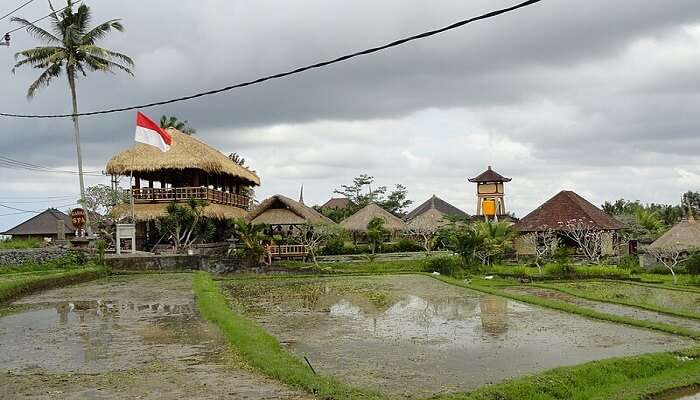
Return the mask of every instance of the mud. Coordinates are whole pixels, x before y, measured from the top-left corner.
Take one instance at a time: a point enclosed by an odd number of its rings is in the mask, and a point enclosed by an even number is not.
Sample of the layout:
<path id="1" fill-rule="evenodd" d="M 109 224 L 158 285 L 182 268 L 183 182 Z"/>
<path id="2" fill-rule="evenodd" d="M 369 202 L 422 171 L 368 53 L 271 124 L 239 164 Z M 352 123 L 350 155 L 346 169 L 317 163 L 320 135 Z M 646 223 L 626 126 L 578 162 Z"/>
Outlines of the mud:
<path id="1" fill-rule="evenodd" d="M 469 390 L 510 378 L 565 365 L 571 365 L 604 358 L 688 347 L 694 342 L 682 338 L 589 319 L 491 296 L 452 286 L 424 276 L 378 276 L 307 279 L 232 280 L 225 284 L 233 299 L 295 354 L 308 357 L 315 369 L 357 386 L 366 387 L 397 397 L 418 398 L 440 393 Z"/>
<path id="2" fill-rule="evenodd" d="M 653 400 L 700 400 L 700 386 L 696 385 L 671 390 L 659 395 L 653 397 Z"/>
<path id="3" fill-rule="evenodd" d="M 0 319 L 0 399 L 178 399 L 183 398 L 196 399 L 247 398 L 254 399 L 292 399 L 308 397 L 236 366 L 217 328 L 201 320 L 195 308 L 190 275 L 174 274 L 108 278 L 104 280 L 63 288 L 24 298 L 12 305 L 13 310 Z"/>
<path id="4" fill-rule="evenodd" d="M 535 287 L 514 287 L 505 289 L 506 291 L 515 294 L 523 294 L 546 298 L 555 299 L 598 311 L 610 314 L 648 321 L 663 323 L 686 328 L 700 332 L 700 320 L 672 316 L 658 312 L 646 310 L 634 307 L 603 302 L 587 300 L 551 289 Z"/>

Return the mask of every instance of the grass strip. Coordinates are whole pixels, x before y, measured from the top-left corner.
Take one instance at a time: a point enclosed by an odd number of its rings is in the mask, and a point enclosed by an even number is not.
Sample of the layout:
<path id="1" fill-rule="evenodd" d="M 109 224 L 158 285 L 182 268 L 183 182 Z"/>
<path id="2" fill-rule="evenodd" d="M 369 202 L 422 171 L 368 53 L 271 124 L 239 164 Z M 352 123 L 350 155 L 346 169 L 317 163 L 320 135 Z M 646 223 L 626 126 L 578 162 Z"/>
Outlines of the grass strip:
<path id="1" fill-rule="evenodd" d="M 672 309 L 628 300 L 607 298 L 579 290 L 571 289 L 557 286 L 557 284 L 552 284 L 538 283 L 536 284 L 531 284 L 531 286 L 554 290 L 576 297 L 582 298 L 587 300 L 603 302 L 628 306 L 678 317 L 700 320 L 700 314 L 696 313 Z M 657 289 L 669 290 L 665 288 L 659 288 Z"/>
<path id="2" fill-rule="evenodd" d="M 56 272 L 57 271 L 46 271 L 39 273 L 31 274 L 3 275 L 0 279 L 0 304 L 34 292 L 46 289 L 78 283 L 89 281 L 106 275 L 106 271 L 104 268 L 94 267 L 79 269 Z"/>
<path id="3" fill-rule="evenodd" d="M 677 352 L 654 353 L 639 356 L 614 358 L 586 363 L 570 367 L 560 367 L 536 375 L 518 378 L 499 384 L 470 392 L 441 395 L 432 399 L 439 400 L 541 400 L 568 399 L 580 400 L 595 399 L 635 400 L 651 398 L 649 396 L 675 388 L 684 387 L 700 383 L 700 347 Z"/>
<path id="4" fill-rule="evenodd" d="M 601 312 L 562 301 L 551 299 L 545 299 L 534 296 L 515 294 L 509 293 L 492 286 L 488 286 L 481 281 L 468 284 L 450 277 L 431 275 L 433 274 L 423 274 L 446 283 L 518 301 L 548 308 L 580 315 L 591 318 L 601 320 L 624 324 L 637 327 L 645 328 L 687 337 L 695 339 L 700 339 L 700 332 L 693 330 L 668 324 L 650 321 L 640 320 Z"/>
<path id="5" fill-rule="evenodd" d="M 248 364 L 270 377 L 278 380 L 292 387 L 302 389 L 311 393 L 322 399 L 383 399 L 379 394 L 354 388 L 339 382 L 331 377 L 316 374 L 301 360 L 285 351 L 280 345 L 278 341 L 255 322 L 235 312 L 230 308 L 229 303 L 221 291 L 218 283 L 212 279 L 210 275 L 204 272 L 198 272 L 194 278 L 193 284 L 197 305 L 203 318 L 216 324 L 222 332 L 234 351 Z"/>

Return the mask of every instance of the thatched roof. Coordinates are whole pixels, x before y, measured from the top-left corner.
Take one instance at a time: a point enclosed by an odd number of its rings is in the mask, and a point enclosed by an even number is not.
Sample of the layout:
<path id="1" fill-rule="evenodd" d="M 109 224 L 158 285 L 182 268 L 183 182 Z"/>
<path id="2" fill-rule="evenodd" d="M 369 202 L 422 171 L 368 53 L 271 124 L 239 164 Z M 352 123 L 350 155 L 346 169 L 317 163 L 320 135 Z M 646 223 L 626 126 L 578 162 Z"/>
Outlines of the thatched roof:
<path id="1" fill-rule="evenodd" d="M 217 174 L 233 176 L 246 180 L 256 185 L 260 185 L 260 180 L 256 173 L 234 162 L 220 152 L 190 135 L 185 134 L 169 127 L 167 131 L 171 134 L 173 142 L 168 152 L 162 152 L 155 147 L 139 143 L 119 153 L 110 159 L 106 167 L 106 173 L 116 175 L 129 175 L 133 169 L 134 173 L 154 172 L 160 170 L 175 170 L 198 169 L 210 174 Z"/>
<path id="2" fill-rule="evenodd" d="M 384 228 L 392 232 L 402 231 L 407 228 L 406 224 L 400 219 L 380 207 L 374 203 L 371 203 L 351 216 L 340 222 L 340 225 L 347 230 L 353 232 L 366 232 L 368 223 L 373 219 L 377 217 L 381 218 L 385 220 Z"/>
<path id="3" fill-rule="evenodd" d="M 277 194 L 265 200 L 257 207 L 248 214 L 247 219 L 253 223 L 258 224 L 281 225 L 321 224 L 336 225 L 333 221 L 311 208 L 303 204 L 285 196 Z"/>
<path id="4" fill-rule="evenodd" d="M 605 230 L 617 230 L 622 229 L 624 225 L 607 214 L 588 201 L 572 191 L 562 191 L 543 204 L 513 225 L 513 229 L 520 232 L 534 232 L 549 229 L 556 231 L 562 230 L 567 221 L 580 220 L 594 228 Z"/>
<path id="5" fill-rule="evenodd" d="M 407 224 L 409 231 L 419 232 L 434 231 L 447 225 L 450 223 L 446 214 L 435 208 L 431 208 L 410 220 Z"/>
<path id="6" fill-rule="evenodd" d="M 72 224 L 71 217 L 64 213 L 54 208 L 49 208 L 5 232 L 2 232 L 3 235 L 27 235 L 32 236 L 53 235 L 57 235 L 57 221 L 62 221 L 66 235 L 74 233 L 75 229 Z"/>
<path id="7" fill-rule="evenodd" d="M 476 183 L 484 183 L 505 182 L 509 182 L 513 179 L 507 178 L 492 170 L 491 166 L 488 166 L 487 170 L 482 173 L 476 177 L 467 179 L 469 182 Z"/>
<path id="8" fill-rule="evenodd" d="M 170 203 L 136 203 L 134 206 L 134 213 L 136 221 L 147 221 L 154 220 L 167 215 L 167 208 Z M 246 211 L 240 208 L 232 206 L 210 203 L 203 210 L 203 216 L 214 219 L 236 219 L 245 217 Z M 118 219 L 130 217 L 131 213 L 130 205 L 126 204 L 122 204 L 110 210 L 109 214 L 114 218 Z"/>
<path id="9" fill-rule="evenodd" d="M 331 198 L 325 203 L 320 207 L 323 209 L 337 209 L 339 210 L 347 208 L 355 204 L 348 198 L 344 197 L 340 197 L 338 198 Z"/>
<path id="10" fill-rule="evenodd" d="M 649 246 L 650 249 L 679 248 L 683 250 L 687 250 L 700 249 L 700 222 L 697 222 L 694 218 L 685 219 L 675 225 L 668 231 L 660 237 Z"/>
<path id="11" fill-rule="evenodd" d="M 468 214 L 454 206 L 441 199 L 435 195 L 433 196 L 410 212 L 404 219 L 406 221 L 410 221 L 423 214 L 431 210 L 436 210 L 445 215 L 465 218 L 469 218 Z"/>

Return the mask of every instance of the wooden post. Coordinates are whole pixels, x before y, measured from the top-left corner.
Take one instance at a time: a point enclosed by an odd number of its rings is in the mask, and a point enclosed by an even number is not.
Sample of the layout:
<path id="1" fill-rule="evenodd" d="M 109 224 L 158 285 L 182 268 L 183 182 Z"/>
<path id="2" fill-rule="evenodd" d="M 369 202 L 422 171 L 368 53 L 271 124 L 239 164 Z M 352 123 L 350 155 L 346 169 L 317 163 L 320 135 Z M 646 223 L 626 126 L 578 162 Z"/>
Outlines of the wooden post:
<path id="1" fill-rule="evenodd" d="M 57 227 L 57 240 L 58 240 L 62 241 L 66 239 L 65 234 L 65 224 L 63 220 L 56 219 Z"/>

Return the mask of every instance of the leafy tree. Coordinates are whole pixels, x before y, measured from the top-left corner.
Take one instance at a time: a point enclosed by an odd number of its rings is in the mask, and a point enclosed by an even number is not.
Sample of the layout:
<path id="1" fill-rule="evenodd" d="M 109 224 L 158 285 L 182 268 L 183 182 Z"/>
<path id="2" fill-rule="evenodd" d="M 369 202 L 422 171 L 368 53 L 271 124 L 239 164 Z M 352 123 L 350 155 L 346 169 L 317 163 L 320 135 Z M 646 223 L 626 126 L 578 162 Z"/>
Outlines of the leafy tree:
<path id="1" fill-rule="evenodd" d="M 264 253 L 264 249 L 261 242 L 266 238 L 264 232 L 267 227 L 263 224 L 253 224 L 242 219 L 238 219 L 234 221 L 234 233 L 243 246 L 240 251 L 241 255 L 251 260 L 255 260 L 258 262 Z"/>
<path id="2" fill-rule="evenodd" d="M 490 265 L 494 262 L 500 260 L 508 251 L 512 249 L 513 244 L 513 240 L 515 233 L 507 222 L 482 221 L 475 224 L 474 228 L 483 239 L 482 245 L 476 250 L 475 255 L 482 260 L 483 265 Z"/>
<path id="3" fill-rule="evenodd" d="M 91 222 L 95 232 L 101 239 L 110 244 L 114 244 L 115 240 L 115 228 L 114 224 L 117 222 L 109 212 L 112 208 L 119 205 L 128 204 L 130 199 L 127 192 L 119 189 L 116 190 L 106 185 L 100 184 L 86 188 L 84 199 L 79 201 L 81 205 L 93 219 Z"/>
<path id="4" fill-rule="evenodd" d="M 333 192 L 348 198 L 354 203 L 354 207 L 351 208 L 352 214 L 371 203 L 375 203 L 384 209 L 398 216 L 403 216 L 407 207 L 409 207 L 413 202 L 407 199 L 407 190 L 405 186 L 397 184 L 393 190 L 387 194 L 388 190 L 386 186 L 380 186 L 373 189 L 374 177 L 364 174 L 353 179 L 352 185 L 341 185 L 341 189 L 337 189 Z"/>
<path id="5" fill-rule="evenodd" d="M 384 226 L 386 222 L 383 218 L 376 217 L 368 222 L 367 229 L 367 234 L 368 240 L 371 245 L 371 254 L 374 255 L 379 247 L 383 241 L 384 237 L 389 233 Z"/>
<path id="6" fill-rule="evenodd" d="M 228 157 L 229 159 L 238 164 L 245 167 L 246 160 L 237 153 L 235 151 L 234 153 L 230 153 Z"/>
<path id="7" fill-rule="evenodd" d="M 188 121 L 186 120 L 180 121 L 177 117 L 173 116 L 169 116 L 163 115 L 160 120 L 160 127 L 164 129 L 169 128 L 173 128 L 188 135 L 192 135 L 196 134 L 196 129 L 192 128 L 193 127 L 188 126 Z"/>
<path id="8" fill-rule="evenodd" d="M 113 31 L 123 31 L 123 26 L 118 19 L 109 20 L 92 28 L 89 26 L 92 16 L 90 8 L 83 3 L 74 11 L 75 0 L 67 0 L 67 8 L 57 13 L 51 2 L 48 3 L 52 13 L 49 17 L 52 30 L 46 30 L 23 18 L 12 18 L 12 21 L 19 23 L 30 34 L 46 45 L 23 50 L 14 55 L 17 61 L 13 69 L 28 65 L 41 70 L 41 74 L 28 88 L 27 97 L 31 99 L 40 88 L 49 86 L 52 81 L 65 73 L 67 78 L 71 94 L 75 142 L 77 155 L 81 200 L 85 201 L 85 192 L 82 163 L 76 82 L 81 74 L 84 78 L 89 71 L 113 72 L 117 69 L 133 76 L 131 68 L 134 64 L 131 58 L 126 55 L 98 46 L 97 43 L 108 36 Z"/>
<path id="9" fill-rule="evenodd" d="M 198 240 L 205 240 L 213 234 L 214 228 L 213 223 L 209 220 L 203 217 L 203 210 L 209 203 L 200 200 L 190 199 L 186 204 L 172 203 L 167 206 L 167 216 L 159 218 L 160 229 L 169 234 L 177 253 L 182 248 L 188 247 Z"/>

